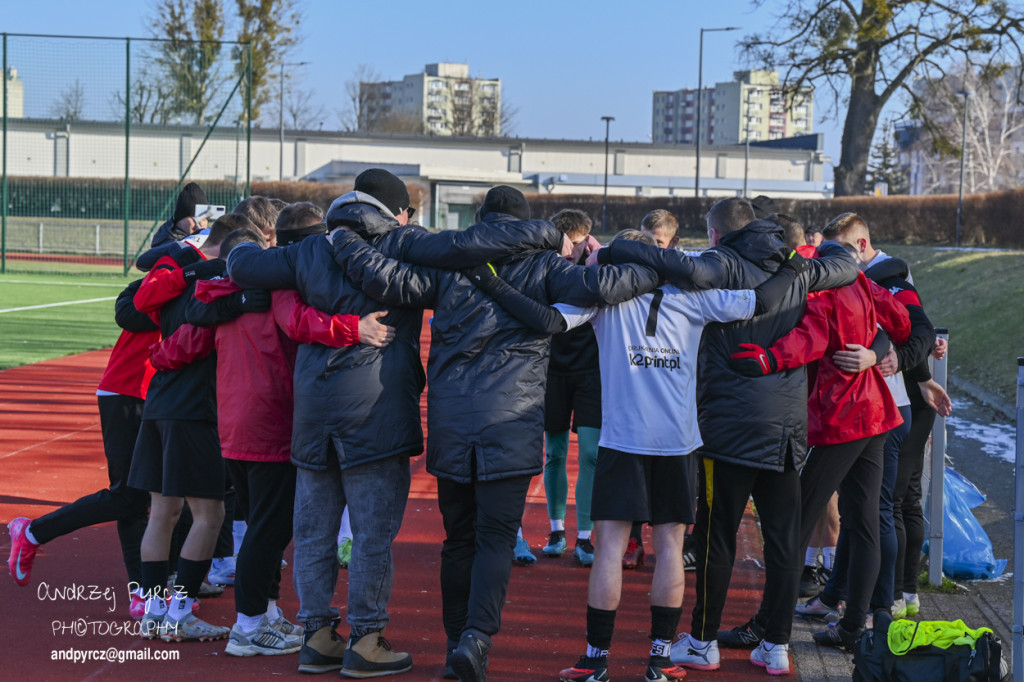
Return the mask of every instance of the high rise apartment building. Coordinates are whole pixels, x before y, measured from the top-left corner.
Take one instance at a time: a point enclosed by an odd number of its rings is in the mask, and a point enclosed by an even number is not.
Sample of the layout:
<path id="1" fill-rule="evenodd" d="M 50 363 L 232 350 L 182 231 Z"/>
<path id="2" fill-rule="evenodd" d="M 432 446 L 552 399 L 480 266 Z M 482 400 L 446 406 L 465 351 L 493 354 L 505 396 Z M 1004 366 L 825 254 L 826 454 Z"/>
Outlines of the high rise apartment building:
<path id="1" fill-rule="evenodd" d="M 360 84 L 359 129 L 368 132 L 406 132 L 442 135 L 478 136 L 499 136 L 501 132 L 501 79 L 470 78 L 468 64 L 452 63 L 427 64 L 423 72 L 404 76 L 403 80 Z"/>
<path id="2" fill-rule="evenodd" d="M 777 71 L 752 70 L 735 72 L 733 82 L 721 82 L 704 89 L 701 114 L 702 144 L 726 145 L 744 143 L 748 138 L 753 142 L 809 134 L 813 132 L 813 89 L 805 88 L 796 91 L 781 87 Z M 675 91 L 655 91 L 653 95 L 652 138 L 653 143 L 694 144 L 697 124 L 697 89 L 683 89 Z"/>

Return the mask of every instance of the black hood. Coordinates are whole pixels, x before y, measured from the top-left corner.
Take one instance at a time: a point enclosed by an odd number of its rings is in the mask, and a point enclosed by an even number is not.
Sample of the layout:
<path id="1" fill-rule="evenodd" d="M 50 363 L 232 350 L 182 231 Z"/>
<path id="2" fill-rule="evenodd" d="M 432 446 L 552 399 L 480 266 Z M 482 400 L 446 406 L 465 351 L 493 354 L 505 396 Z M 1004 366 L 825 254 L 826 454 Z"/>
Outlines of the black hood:
<path id="1" fill-rule="evenodd" d="M 385 207 L 372 197 L 360 192 L 350 192 L 334 201 L 325 216 L 325 221 L 329 230 L 342 226 L 348 227 L 365 239 L 383 235 L 401 226 Z"/>
<path id="2" fill-rule="evenodd" d="M 773 273 L 779 269 L 785 261 L 784 246 L 784 231 L 782 227 L 773 222 L 766 220 L 755 220 L 742 228 L 726 235 L 720 240 L 718 247 L 730 248 L 742 258 L 751 262 L 765 272 Z"/>

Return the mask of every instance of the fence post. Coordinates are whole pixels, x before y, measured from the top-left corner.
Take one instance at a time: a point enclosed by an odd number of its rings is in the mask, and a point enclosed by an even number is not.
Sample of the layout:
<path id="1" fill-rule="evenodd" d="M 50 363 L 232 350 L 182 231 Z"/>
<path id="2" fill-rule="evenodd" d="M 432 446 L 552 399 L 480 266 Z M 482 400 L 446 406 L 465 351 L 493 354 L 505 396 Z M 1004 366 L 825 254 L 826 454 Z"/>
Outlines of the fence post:
<path id="1" fill-rule="evenodd" d="M 8 67 L 7 60 L 7 32 L 2 34 L 3 101 L 2 122 L 2 143 L 3 147 L 2 156 L 2 174 L 0 195 L 2 193 L 2 206 L 0 206 L 0 273 L 6 273 L 6 250 L 8 199 L 7 157 L 8 147 L 7 133 L 8 129 L 8 86 L 7 71 Z"/>
<path id="2" fill-rule="evenodd" d="M 929 519 L 929 584 L 935 587 L 940 587 L 942 583 L 943 532 L 944 510 L 944 475 L 946 444 L 945 418 L 938 414 L 933 426 L 932 437 Z M 941 360 L 935 360 L 932 374 L 935 381 L 945 389 L 947 385 L 947 371 L 949 350 Z M 936 337 L 948 340 L 948 330 L 944 328 L 936 328 Z"/>
<path id="3" fill-rule="evenodd" d="M 41 254 L 43 253 L 43 241 L 44 223 L 40 221 L 38 228 L 38 253 Z"/>
<path id="4" fill-rule="evenodd" d="M 101 229 L 99 224 L 95 224 L 95 254 L 97 257 L 101 255 L 100 233 L 100 229 Z"/>
<path id="5" fill-rule="evenodd" d="M 1016 415 L 1015 482 L 1014 529 L 1013 603 L 1012 648 L 1011 664 L 1014 682 L 1024 682 L 1024 506 L 1024 440 L 1024 357 L 1018 357 Z"/>
<path id="6" fill-rule="evenodd" d="M 125 108 L 125 168 L 124 191 L 124 225 L 123 272 L 126 276 L 131 268 L 131 262 L 129 254 L 131 254 L 129 221 L 130 213 L 130 179 L 129 150 L 131 123 L 131 80 L 130 61 L 131 39 L 126 37 Z"/>

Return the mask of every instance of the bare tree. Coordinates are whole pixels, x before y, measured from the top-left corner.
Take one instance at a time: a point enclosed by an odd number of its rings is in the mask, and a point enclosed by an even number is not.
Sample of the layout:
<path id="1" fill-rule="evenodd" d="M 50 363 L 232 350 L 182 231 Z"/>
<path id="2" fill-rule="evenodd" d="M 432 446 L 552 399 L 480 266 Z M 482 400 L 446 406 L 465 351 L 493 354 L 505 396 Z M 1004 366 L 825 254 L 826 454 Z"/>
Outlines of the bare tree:
<path id="1" fill-rule="evenodd" d="M 1006 2 L 978 2 L 974 0 L 860 0 L 798 0 L 786 4 L 775 26 L 766 32 L 747 36 L 741 44 L 748 58 L 763 68 L 783 68 L 786 86 L 800 88 L 810 85 L 821 86 L 830 91 L 836 103 L 846 106 L 840 163 L 835 168 L 835 194 L 856 195 L 863 190 L 872 141 L 882 109 L 899 90 L 913 97 L 913 77 L 940 72 L 949 56 L 956 53 L 1005 60 L 1008 53 L 1018 62 L 1024 54 L 1019 43 L 1024 33 L 1021 8 Z"/>
<path id="2" fill-rule="evenodd" d="M 939 79 L 921 80 L 917 86 L 918 98 L 913 112 L 922 134 L 915 144 L 920 152 L 923 188 L 928 193 L 954 193 L 959 187 L 960 157 L 965 153 L 965 188 L 970 192 L 986 192 L 1019 187 L 1024 180 L 1024 91 L 1021 87 L 1021 67 L 994 65 L 987 68 L 975 68 L 965 61 Z M 964 106 L 967 113 L 966 136 L 964 126 Z M 968 93 L 968 101 L 959 93 Z"/>
<path id="3" fill-rule="evenodd" d="M 81 120 L 83 116 L 85 104 L 85 91 L 78 78 L 76 78 L 74 83 L 63 90 L 51 106 L 51 113 L 54 118 L 70 122 Z"/>
<path id="4" fill-rule="evenodd" d="M 380 74 L 367 64 L 358 64 L 350 79 L 346 81 L 344 86 L 346 98 L 345 107 L 335 112 L 343 130 L 351 132 L 363 129 L 364 118 L 367 114 L 367 105 L 371 97 L 371 91 L 365 85 L 378 83 L 382 81 Z"/>
<path id="5" fill-rule="evenodd" d="M 165 82 L 163 78 L 153 76 L 154 70 L 146 64 L 133 79 L 130 96 L 129 115 L 131 122 L 166 125 L 173 114 L 170 104 L 172 93 L 171 85 Z M 112 95 L 110 103 L 114 117 L 123 121 L 125 110 L 125 97 L 123 92 L 117 91 Z"/>
<path id="6" fill-rule="evenodd" d="M 500 116 L 499 123 L 501 136 L 508 137 L 514 136 L 516 132 L 517 120 L 519 109 L 510 103 L 506 98 L 502 97 L 500 108 Z"/>
<path id="7" fill-rule="evenodd" d="M 313 90 L 290 88 L 286 85 L 284 101 L 284 108 L 286 125 L 293 129 L 310 129 L 321 126 L 326 116 L 326 111 L 322 104 L 317 103 L 315 94 Z"/>

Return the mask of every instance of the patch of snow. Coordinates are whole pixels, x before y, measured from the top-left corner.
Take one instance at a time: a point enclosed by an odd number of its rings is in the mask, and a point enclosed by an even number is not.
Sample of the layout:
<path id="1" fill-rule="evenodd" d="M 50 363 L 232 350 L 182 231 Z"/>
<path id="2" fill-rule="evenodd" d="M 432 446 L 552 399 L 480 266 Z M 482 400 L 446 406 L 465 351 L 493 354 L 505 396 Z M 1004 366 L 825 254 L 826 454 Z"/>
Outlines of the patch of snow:
<path id="1" fill-rule="evenodd" d="M 953 416 L 946 419 L 947 428 L 951 429 L 953 434 L 959 438 L 972 440 L 980 443 L 982 452 L 1010 463 L 1015 463 L 1016 433 L 1016 428 L 1010 425 L 994 423 L 979 424 L 965 419 Z"/>

